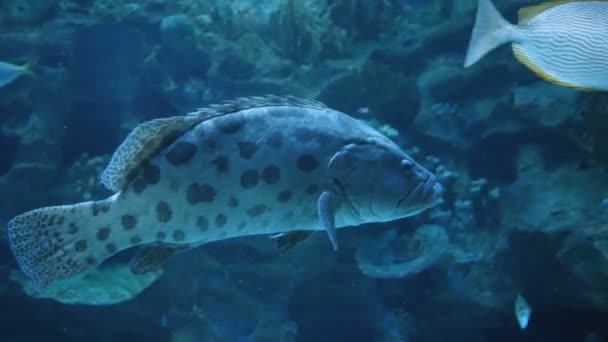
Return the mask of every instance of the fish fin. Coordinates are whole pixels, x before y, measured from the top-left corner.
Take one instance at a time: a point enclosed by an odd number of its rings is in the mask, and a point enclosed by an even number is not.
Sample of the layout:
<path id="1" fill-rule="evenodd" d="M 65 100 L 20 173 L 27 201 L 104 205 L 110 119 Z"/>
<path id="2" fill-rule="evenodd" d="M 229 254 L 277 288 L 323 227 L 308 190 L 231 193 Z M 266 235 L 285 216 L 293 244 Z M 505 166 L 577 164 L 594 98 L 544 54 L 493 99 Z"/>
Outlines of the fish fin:
<path id="1" fill-rule="evenodd" d="M 117 192 L 125 188 L 135 176 L 139 170 L 146 162 L 163 148 L 167 146 L 178 138 L 181 134 L 202 120 L 194 116 L 176 116 L 151 120 L 138 125 L 126 138 L 114 153 L 108 165 L 101 175 L 101 182 L 110 190 Z"/>
<path id="2" fill-rule="evenodd" d="M 275 242 L 277 247 L 281 255 L 305 241 L 313 232 L 312 230 L 298 230 L 294 231 L 282 233 L 271 236 L 271 237 Z"/>
<path id="3" fill-rule="evenodd" d="M 193 112 L 187 115 L 202 117 L 206 119 L 232 114 L 244 110 L 263 107 L 286 106 L 324 110 L 328 108 L 321 102 L 311 99 L 305 99 L 287 95 L 282 96 L 272 95 L 265 95 L 263 96 L 241 97 L 218 104 L 211 105 L 204 108 L 200 108 Z"/>
<path id="4" fill-rule="evenodd" d="M 156 270 L 167 260 L 177 253 L 191 249 L 191 245 L 183 244 L 152 243 L 151 244 L 145 245 L 138 248 L 134 256 L 129 264 L 132 273 L 137 274 L 142 274 Z"/>
<path id="5" fill-rule="evenodd" d="M 512 26 L 499 12 L 491 0 L 479 0 L 476 18 L 471 37 L 465 58 L 464 67 L 468 67 L 472 65 L 488 53 L 497 47 L 509 41 L 510 37 L 500 32 L 506 27 Z"/>
<path id="6" fill-rule="evenodd" d="M 335 223 L 335 213 L 337 205 L 339 201 L 339 196 L 333 191 L 323 191 L 320 196 L 317 203 L 317 208 L 321 226 L 327 233 L 331 243 L 334 250 L 338 251 L 338 246 L 336 230 Z"/>
<path id="7" fill-rule="evenodd" d="M 518 12 L 518 24 L 524 24 L 529 23 L 532 19 L 545 11 L 557 6 L 569 3 L 586 1 L 584 0 L 556 0 L 521 8 Z M 597 0 L 591 0 L 594 1 L 599 1 Z M 604 1 L 606 0 L 599 0 Z"/>
<path id="8" fill-rule="evenodd" d="M 525 330 L 528 326 L 532 310 L 527 300 L 524 298 L 522 294 L 518 294 L 515 300 L 514 306 L 514 310 L 516 318 L 521 329 Z"/>
<path id="9" fill-rule="evenodd" d="M 22 271 L 31 278 L 35 289 L 41 291 L 48 287 L 54 281 L 71 277 L 97 265 L 112 254 L 107 249 L 105 244 L 100 244 L 95 231 L 90 229 L 92 220 L 94 216 L 108 215 L 113 198 L 107 200 L 86 202 L 70 205 L 57 206 L 35 209 L 17 216 L 10 220 L 8 224 L 8 234 L 10 246 Z"/>
<path id="10" fill-rule="evenodd" d="M 544 70 L 531 60 L 521 45 L 517 44 L 513 44 L 512 47 L 513 53 L 517 60 L 522 64 L 532 71 L 538 76 L 543 79 L 554 84 L 561 86 L 583 91 L 590 91 L 597 90 L 591 88 L 581 87 L 571 83 L 564 81 L 553 75 Z"/>

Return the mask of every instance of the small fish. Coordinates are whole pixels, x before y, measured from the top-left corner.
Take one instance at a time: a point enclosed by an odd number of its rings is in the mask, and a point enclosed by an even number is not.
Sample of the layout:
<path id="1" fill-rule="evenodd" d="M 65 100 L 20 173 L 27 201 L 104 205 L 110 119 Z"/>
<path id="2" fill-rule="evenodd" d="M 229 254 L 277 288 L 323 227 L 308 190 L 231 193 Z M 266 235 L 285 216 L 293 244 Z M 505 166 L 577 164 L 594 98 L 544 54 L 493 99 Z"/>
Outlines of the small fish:
<path id="1" fill-rule="evenodd" d="M 361 107 L 357 109 L 357 113 L 362 115 L 366 115 L 370 113 L 369 107 Z"/>
<path id="2" fill-rule="evenodd" d="M 475 63 L 490 51 L 503 44 L 510 42 L 515 58 L 543 79 L 559 85 L 584 90 L 608 90 L 608 7 L 608 1 L 555 1 L 520 9 L 518 25 L 513 25 L 506 21 L 490 0 L 479 0 L 475 24 L 466 56 L 464 66 L 468 67 Z"/>
<path id="3" fill-rule="evenodd" d="M 297 244 L 309 235 L 302 230 L 326 232 L 334 249 L 338 248 L 336 228 L 393 220 L 417 214 L 439 203 L 443 190 L 434 175 L 411 158 L 395 143 L 363 122 L 315 101 L 287 97 L 267 96 L 241 99 L 201 109 L 187 115 L 156 119 L 138 125 L 117 149 L 101 178 L 103 184 L 116 194 L 102 200 L 36 209 L 14 217 L 8 224 L 10 245 L 21 268 L 39 290 L 59 279 L 68 278 L 97 265 L 122 250 L 138 246 L 130 270 L 138 275 L 153 270 L 172 255 L 209 242 L 250 235 L 285 233 L 278 242 L 286 248 Z"/>
<path id="4" fill-rule="evenodd" d="M 4 87 L 12 82 L 22 75 L 27 74 L 32 74 L 32 67 L 33 63 L 31 62 L 21 66 L 12 64 L 5 62 L 0 61 L 0 88 Z"/>
<path id="5" fill-rule="evenodd" d="M 515 316 L 521 329 L 525 330 L 528 325 L 532 310 L 530 306 L 524 297 L 519 293 L 515 301 L 514 310 Z"/>

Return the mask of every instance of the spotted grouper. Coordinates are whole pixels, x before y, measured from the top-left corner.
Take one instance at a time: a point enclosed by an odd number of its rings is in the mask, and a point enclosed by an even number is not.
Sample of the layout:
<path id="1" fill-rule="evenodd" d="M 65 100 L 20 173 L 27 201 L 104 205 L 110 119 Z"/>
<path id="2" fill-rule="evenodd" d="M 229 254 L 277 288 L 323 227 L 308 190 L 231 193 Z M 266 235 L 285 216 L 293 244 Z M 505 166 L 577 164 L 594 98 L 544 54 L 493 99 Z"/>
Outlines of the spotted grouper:
<path id="1" fill-rule="evenodd" d="M 136 127 L 118 148 L 101 177 L 103 184 L 115 194 L 106 199 L 36 209 L 15 217 L 8 224 L 10 245 L 22 270 L 31 278 L 36 288 L 42 290 L 54 281 L 70 277 L 97 265 L 122 250 L 138 246 L 130 267 L 134 273 L 143 273 L 155 268 L 174 254 L 212 241 L 257 234 L 274 234 L 286 247 L 302 240 L 313 231 L 325 230 L 333 247 L 337 250 L 336 228 L 393 220 L 414 215 L 438 203 L 441 199 L 442 188 L 434 175 L 415 161 L 393 142 L 366 124 L 315 101 L 289 97 L 265 96 L 239 99 L 201 109 L 187 115 L 150 120 Z"/>

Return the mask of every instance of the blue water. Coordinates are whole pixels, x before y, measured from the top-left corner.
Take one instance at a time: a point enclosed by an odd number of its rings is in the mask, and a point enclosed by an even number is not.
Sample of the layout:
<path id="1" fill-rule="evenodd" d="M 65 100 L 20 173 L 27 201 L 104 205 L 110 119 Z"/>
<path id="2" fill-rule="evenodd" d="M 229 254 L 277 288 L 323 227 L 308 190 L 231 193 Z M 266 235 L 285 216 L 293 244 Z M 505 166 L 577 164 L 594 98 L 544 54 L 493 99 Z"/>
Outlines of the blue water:
<path id="1" fill-rule="evenodd" d="M 462 67 L 475 17 L 477 1 L 363 0 L 189 0 L 177 1 L 5 0 L 0 3 L 0 61 L 21 65 L 32 62 L 31 69 L 0 89 L 0 342 L 66 341 L 266 342 L 531 341 L 608 342 L 608 120 L 606 93 L 571 90 L 544 81 L 516 61 L 507 45 L 500 47 L 469 68 Z M 100 181 L 100 174 L 121 142 L 137 124 L 154 119 L 180 115 L 224 101 L 268 94 L 313 99 L 363 121 L 389 137 L 442 185 L 442 202 L 410 217 L 337 230 L 340 248 L 334 252 L 325 232 L 316 232 L 284 254 L 268 236 L 249 236 L 210 243 L 176 255 L 144 275 L 136 276 L 128 268 L 136 248 L 124 250 L 92 270 L 57 282 L 42 293 L 36 291 L 14 255 L 7 226 L 12 217 L 32 209 L 106 198 L 112 194 Z M 533 1 L 495 0 L 500 12 L 513 21 L 517 10 Z M 518 294 L 528 302 L 531 312 L 526 328 L 519 327 L 514 307 Z M 400 179 L 386 179 L 374 184 L 401 186 Z M 47 236 L 39 245 L 53 244 Z"/>

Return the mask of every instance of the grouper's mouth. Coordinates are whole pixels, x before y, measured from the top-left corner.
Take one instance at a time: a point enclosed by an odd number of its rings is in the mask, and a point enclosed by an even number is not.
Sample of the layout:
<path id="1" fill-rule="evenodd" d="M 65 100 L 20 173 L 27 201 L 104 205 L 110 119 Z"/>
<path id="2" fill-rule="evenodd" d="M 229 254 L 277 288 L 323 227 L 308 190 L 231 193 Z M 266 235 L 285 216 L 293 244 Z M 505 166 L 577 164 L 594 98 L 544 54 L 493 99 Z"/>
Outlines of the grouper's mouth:
<path id="1" fill-rule="evenodd" d="M 425 181 L 421 182 L 397 202 L 396 207 L 403 209 L 414 208 L 419 210 L 431 207 L 441 202 L 443 192 L 443 188 L 439 182 L 437 182 L 436 177 L 432 174 L 430 174 Z"/>

